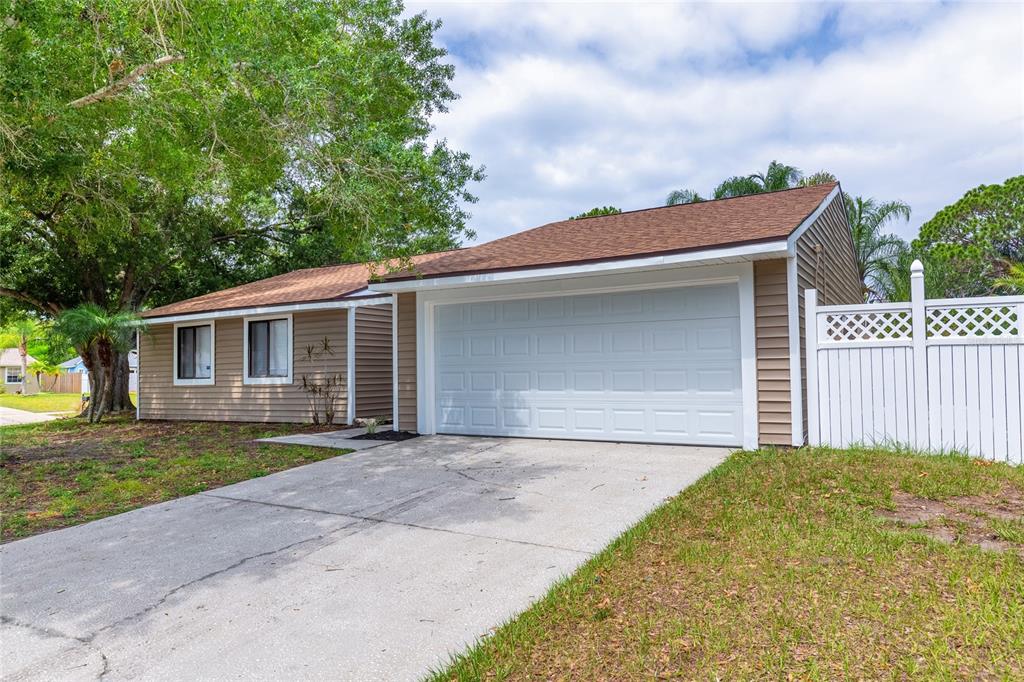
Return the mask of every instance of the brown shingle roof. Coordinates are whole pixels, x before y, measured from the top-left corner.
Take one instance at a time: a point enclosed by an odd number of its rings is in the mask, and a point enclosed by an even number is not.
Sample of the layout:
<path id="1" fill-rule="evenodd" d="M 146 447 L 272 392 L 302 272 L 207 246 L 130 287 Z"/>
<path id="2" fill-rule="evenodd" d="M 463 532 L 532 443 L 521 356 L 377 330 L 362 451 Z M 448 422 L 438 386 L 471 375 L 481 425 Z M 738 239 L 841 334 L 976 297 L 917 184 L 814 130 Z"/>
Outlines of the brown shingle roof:
<path id="1" fill-rule="evenodd" d="M 785 239 L 814 211 L 835 187 L 836 182 L 821 185 L 705 202 L 632 211 L 614 215 L 555 222 L 474 247 L 452 252 L 417 267 L 417 273 L 397 272 L 384 277 L 389 281 L 414 278 L 476 273 L 598 261 L 640 256 L 683 252 L 732 245 Z"/>
<path id="2" fill-rule="evenodd" d="M 366 287 L 371 273 L 368 264 L 347 264 L 298 270 L 262 280 L 211 293 L 152 309 L 141 314 L 146 318 L 253 307 L 328 301 L 340 299 Z M 412 264 L 418 268 L 435 259 L 455 252 L 438 252 L 412 257 Z"/>

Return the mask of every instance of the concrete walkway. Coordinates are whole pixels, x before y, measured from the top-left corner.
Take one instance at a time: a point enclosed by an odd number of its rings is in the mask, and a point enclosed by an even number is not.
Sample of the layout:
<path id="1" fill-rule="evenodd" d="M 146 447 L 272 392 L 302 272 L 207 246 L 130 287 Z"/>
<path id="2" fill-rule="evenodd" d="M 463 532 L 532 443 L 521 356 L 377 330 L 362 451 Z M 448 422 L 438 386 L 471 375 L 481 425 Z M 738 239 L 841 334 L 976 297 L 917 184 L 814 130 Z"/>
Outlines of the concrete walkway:
<path id="1" fill-rule="evenodd" d="M 38 413 L 6 407 L 0 406 L 0 426 L 4 426 L 35 423 L 53 420 L 57 417 L 52 414 L 42 413 Z"/>
<path id="2" fill-rule="evenodd" d="M 355 453 L 79 526 L 0 546 L 0 662 L 4 679 L 63 680 L 122 679 L 415 680 L 540 597 L 557 578 L 571 572 L 646 513 L 717 465 L 728 454 L 722 449 L 665 446 L 434 436 Z"/>

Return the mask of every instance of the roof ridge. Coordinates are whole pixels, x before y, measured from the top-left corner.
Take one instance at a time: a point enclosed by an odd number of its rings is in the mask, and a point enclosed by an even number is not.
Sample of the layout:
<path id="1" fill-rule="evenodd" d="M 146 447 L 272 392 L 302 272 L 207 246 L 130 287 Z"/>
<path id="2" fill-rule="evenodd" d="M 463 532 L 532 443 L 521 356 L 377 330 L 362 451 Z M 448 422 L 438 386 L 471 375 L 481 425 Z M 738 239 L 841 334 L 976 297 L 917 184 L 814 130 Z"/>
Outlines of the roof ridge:
<path id="1" fill-rule="evenodd" d="M 812 185 L 795 187 L 730 197 L 725 197 L 684 204 L 657 206 L 629 210 L 618 213 L 580 218 L 569 218 L 550 222 L 531 228 L 512 233 L 468 248 L 467 250 L 472 250 L 553 226 L 567 224 L 573 224 L 596 219 L 608 219 L 628 215 L 670 209 L 683 209 L 700 205 L 715 204 L 731 200 L 746 199 L 776 195 L 799 190 L 807 190 L 829 186 L 829 193 L 840 183 L 837 181 Z"/>
<path id="2" fill-rule="evenodd" d="M 737 199 L 744 199 L 771 195 L 800 190 L 807 190 L 820 187 L 839 185 L 837 180 L 824 183 L 818 183 L 813 185 L 799 186 L 741 195 L 708 199 L 680 204 L 663 205 L 629 210 L 614 214 L 588 216 L 566 219 L 569 220 L 586 220 L 650 211 L 721 202 Z M 566 222 L 562 220 L 553 222 Z"/>

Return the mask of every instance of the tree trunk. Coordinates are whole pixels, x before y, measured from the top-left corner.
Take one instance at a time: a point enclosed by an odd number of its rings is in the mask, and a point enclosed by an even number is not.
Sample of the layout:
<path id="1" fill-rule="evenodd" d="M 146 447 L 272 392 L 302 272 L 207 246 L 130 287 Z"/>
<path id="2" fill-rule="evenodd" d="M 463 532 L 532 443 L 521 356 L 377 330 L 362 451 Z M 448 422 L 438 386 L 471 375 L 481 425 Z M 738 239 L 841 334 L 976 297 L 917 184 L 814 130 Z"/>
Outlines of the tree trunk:
<path id="1" fill-rule="evenodd" d="M 106 411 L 116 413 L 134 411 L 135 407 L 130 396 L 130 370 L 127 352 L 113 352 L 111 388 L 108 401 L 104 405 Z"/>
<path id="2" fill-rule="evenodd" d="M 102 390 L 102 375 L 98 352 L 92 345 L 76 348 L 87 370 L 89 386 L 89 401 L 86 407 L 78 417 L 86 418 L 92 423 L 96 410 L 97 402 Z"/>
<path id="3" fill-rule="evenodd" d="M 90 421 L 97 421 L 106 413 L 134 413 L 135 407 L 130 396 L 130 371 L 127 352 L 119 352 L 113 350 L 109 351 L 110 365 L 104 365 L 104 355 L 94 348 L 85 352 L 79 350 L 89 374 L 90 392 L 89 408 L 79 416 L 88 417 Z"/>
<path id="4" fill-rule="evenodd" d="M 20 360 L 21 382 L 21 394 L 24 396 L 29 395 L 29 386 L 27 368 L 27 345 L 26 341 L 23 337 L 19 342 L 18 349 Z"/>

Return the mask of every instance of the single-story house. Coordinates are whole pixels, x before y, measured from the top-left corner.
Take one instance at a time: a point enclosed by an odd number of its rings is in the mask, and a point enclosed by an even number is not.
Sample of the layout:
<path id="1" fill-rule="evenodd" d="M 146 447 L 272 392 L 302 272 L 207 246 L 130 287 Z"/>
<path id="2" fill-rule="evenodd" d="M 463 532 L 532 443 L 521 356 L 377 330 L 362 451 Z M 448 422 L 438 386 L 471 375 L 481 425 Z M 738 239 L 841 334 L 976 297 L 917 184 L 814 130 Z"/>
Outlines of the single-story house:
<path id="1" fill-rule="evenodd" d="M 14 393 L 22 390 L 21 356 L 17 348 L 5 348 L 0 350 L 0 372 L 3 376 L 3 382 L 0 386 L 0 392 Z M 34 392 L 38 390 L 35 374 L 30 370 L 26 379 L 28 393 Z M 28 354 L 27 359 L 27 366 L 32 364 L 37 360 Z"/>
<path id="2" fill-rule="evenodd" d="M 373 412 L 386 413 L 389 399 L 398 429 L 440 433 L 743 446 L 804 444 L 806 429 L 803 319 L 804 289 L 816 288 L 823 304 L 860 303 L 863 292 L 839 185 L 832 184 L 552 223 L 474 247 L 420 257 L 412 268 L 370 282 L 362 265 L 303 270 L 147 312 L 152 331 L 142 339 L 140 417 L 306 421 L 309 412 L 296 386 L 298 347 L 326 334 L 345 342 L 333 368 L 348 376 L 349 416 L 362 414 L 361 390 L 373 394 Z M 360 321 L 373 315 L 378 327 L 361 335 Z"/>
<path id="3" fill-rule="evenodd" d="M 83 393 L 89 393 L 88 370 L 85 365 L 83 359 L 79 356 L 77 356 L 59 364 L 62 371 L 71 374 L 82 374 L 81 389 Z M 129 391 L 137 391 L 138 385 L 138 354 L 136 350 L 131 350 L 128 354 L 129 372 L 130 370 L 129 387 Z"/>
<path id="4" fill-rule="evenodd" d="M 300 270 L 145 311 L 147 330 L 139 339 L 139 390 L 137 402 L 139 418 L 285 422 L 309 422 L 312 417 L 309 395 L 303 388 L 303 376 L 313 379 L 341 376 L 343 383 L 337 413 L 349 424 L 356 418 L 393 415 L 392 296 L 367 291 L 374 268 L 361 263 Z M 410 259 L 416 267 L 444 254 L 426 254 Z M 311 360 L 307 348 L 320 356 Z M 321 352 L 326 340 L 331 352 Z"/>

